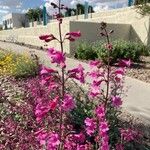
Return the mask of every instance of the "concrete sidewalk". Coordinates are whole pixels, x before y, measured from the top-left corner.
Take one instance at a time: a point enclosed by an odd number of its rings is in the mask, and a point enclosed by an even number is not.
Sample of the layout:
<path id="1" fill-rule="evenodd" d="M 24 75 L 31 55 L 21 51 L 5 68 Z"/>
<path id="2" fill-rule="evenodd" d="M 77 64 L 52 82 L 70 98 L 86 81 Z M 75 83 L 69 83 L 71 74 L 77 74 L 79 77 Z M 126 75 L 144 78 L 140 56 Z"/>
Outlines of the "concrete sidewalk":
<path id="1" fill-rule="evenodd" d="M 139 80 L 128 77 L 126 77 L 125 80 L 125 85 L 128 90 L 127 95 L 124 99 L 124 101 L 123 108 L 129 112 L 130 113 L 138 117 L 150 125 L 150 84 L 144 82 Z M 46 56 L 46 52 L 34 49 L 30 49 L 24 46 L 20 46 L 12 43 L 1 42 L 0 40 L 0 48 L 7 50 L 10 50 L 16 53 L 27 53 L 31 51 L 34 51 L 36 55 L 38 55 L 40 59 L 41 62 L 47 66 L 50 66 L 51 64 L 47 55 Z M 67 58 L 67 67 L 70 68 L 68 69 L 73 68 L 79 64 L 79 63 L 83 65 L 85 69 L 85 71 L 89 71 L 90 69 L 88 65 L 88 64 L 81 62 L 78 61 L 73 59 Z"/>

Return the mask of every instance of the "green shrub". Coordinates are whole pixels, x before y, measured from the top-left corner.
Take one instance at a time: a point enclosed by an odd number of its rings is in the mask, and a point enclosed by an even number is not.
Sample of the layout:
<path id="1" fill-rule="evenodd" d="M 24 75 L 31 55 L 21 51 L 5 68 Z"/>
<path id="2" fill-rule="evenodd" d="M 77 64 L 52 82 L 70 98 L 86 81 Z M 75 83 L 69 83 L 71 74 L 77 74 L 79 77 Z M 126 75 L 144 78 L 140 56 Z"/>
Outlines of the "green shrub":
<path id="1" fill-rule="evenodd" d="M 75 56 L 76 58 L 84 60 L 93 60 L 97 58 L 97 56 L 98 58 L 97 53 L 93 48 L 92 44 L 89 44 L 88 42 L 82 41 L 84 42 L 78 43 L 77 48 L 77 50 Z"/>
<path id="2" fill-rule="evenodd" d="M 144 55 L 150 55 L 150 47 L 148 46 L 144 46 L 143 44 L 135 42 L 129 42 L 121 40 L 117 40 L 112 42 L 113 46 L 113 50 L 111 52 L 111 63 L 115 63 L 118 59 L 130 59 L 135 62 L 136 62 L 140 61 L 140 57 Z M 107 55 L 108 53 L 105 45 L 104 42 L 100 41 L 98 42 L 90 43 L 90 44 L 87 42 L 78 43 L 80 44 L 77 46 L 77 50 L 76 54 L 77 58 L 81 59 L 90 60 L 88 59 L 93 60 L 97 58 L 101 59 L 102 60 L 106 63 L 107 61 Z"/>
<path id="3" fill-rule="evenodd" d="M 133 42 L 120 41 L 122 40 L 118 41 L 116 41 L 112 42 L 113 46 L 113 50 L 111 52 L 111 63 L 115 63 L 118 59 L 130 59 L 135 62 L 138 62 L 140 60 L 140 56 L 143 55 L 143 46 L 144 45 Z M 107 56 L 107 48 L 106 50 L 105 45 L 100 43 L 102 45 L 98 51 L 97 50 L 98 56 L 98 57 L 104 61 L 104 62 L 108 61 L 106 60 Z"/>

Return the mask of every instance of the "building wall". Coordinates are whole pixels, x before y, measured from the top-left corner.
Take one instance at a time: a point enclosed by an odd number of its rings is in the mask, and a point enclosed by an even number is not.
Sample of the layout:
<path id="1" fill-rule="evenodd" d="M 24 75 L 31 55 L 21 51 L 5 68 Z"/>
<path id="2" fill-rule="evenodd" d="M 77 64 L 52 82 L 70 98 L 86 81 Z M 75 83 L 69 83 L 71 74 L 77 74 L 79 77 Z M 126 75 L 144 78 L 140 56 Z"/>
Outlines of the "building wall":
<path id="1" fill-rule="evenodd" d="M 80 38 L 75 42 L 73 42 L 70 46 L 71 51 L 69 52 L 74 53 L 76 49 L 76 44 L 81 41 L 88 41 L 89 43 L 99 41 L 106 40 L 105 38 L 100 36 L 100 31 L 101 33 L 100 27 L 100 23 L 92 22 L 85 22 L 77 21 L 79 22 L 71 21 L 70 24 L 70 31 L 76 31 L 80 30 L 82 34 L 81 38 Z M 114 30 L 114 33 L 110 36 L 111 40 L 112 41 L 118 39 L 120 39 L 128 41 L 130 38 L 130 33 L 131 25 L 129 24 L 114 24 L 110 23 L 109 22 L 107 30 L 108 29 L 109 30 Z"/>
<path id="2" fill-rule="evenodd" d="M 9 29 L 13 28 L 12 15 L 13 14 L 9 14 L 3 17 L 3 29 Z M 11 24 L 10 22 L 11 19 Z"/>
<path id="3" fill-rule="evenodd" d="M 0 35 L 0 40 L 15 41 L 22 43 L 28 44 L 36 46 L 44 46 L 44 45 L 43 41 L 40 41 L 39 38 L 40 35 L 52 33 L 53 34 L 58 38 L 59 38 L 58 27 L 58 23 L 55 22 L 48 25 L 48 26 L 25 28 L 13 29 L 15 30 L 2 31 Z M 66 53 L 71 53 L 72 55 L 75 51 L 76 43 L 80 41 L 86 40 L 90 42 L 94 42 L 98 40 L 102 40 L 99 34 L 100 32 L 99 27 L 100 29 L 100 23 L 86 22 L 77 22 L 73 21 L 69 22 L 65 21 L 62 25 L 62 34 L 64 35 L 68 32 L 72 31 L 76 31 L 80 30 L 82 34 L 81 38 L 74 43 L 74 42 L 65 41 L 65 45 L 64 49 Z M 110 29 L 114 29 L 115 31 L 112 39 L 120 39 L 129 40 L 130 30 L 130 25 L 118 24 L 108 24 L 108 28 Z M 56 47 L 54 48 L 60 49 L 60 46 L 58 42 L 57 41 L 53 41 L 48 44 L 51 47 Z"/>
<path id="4" fill-rule="evenodd" d="M 39 36 L 44 34 L 48 34 L 52 33 L 53 34 L 58 38 L 59 38 L 58 27 L 58 23 L 54 22 L 55 23 L 51 23 L 46 26 L 42 26 L 26 28 L 22 28 L 10 30 L 4 30 L 1 32 L 0 33 L 0 40 L 4 40 L 14 42 L 16 41 L 19 42 L 36 46 L 43 46 L 46 44 L 42 42 L 44 41 L 39 40 Z M 62 27 L 62 34 L 65 35 L 65 33 L 69 31 L 69 22 L 63 22 Z M 48 44 L 51 47 L 57 47 L 55 48 L 60 49 L 60 46 L 57 41 L 53 41 Z M 69 43 L 67 40 L 65 43 L 65 50 L 68 54 L 69 52 Z"/>
<path id="5" fill-rule="evenodd" d="M 3 21 L 7 21 L 7 28 L 6 29 L 18 28 L 28 26 L 28 23 L 26 19 L 25 14 L 11 13 L 3 17 Z M 3 29 L 5 29 L 5 25 L 3 22 Z M 11 19 L 11 24 L 10 22 Z"/>
<path id="6" fill-rule="evenodd" d="M 25 27 L 26 22 L 25 18 L 25 14 L 20 14 L 14 13 L 12 14 L 13 24 L 13 28 L 16 28 Z"/>

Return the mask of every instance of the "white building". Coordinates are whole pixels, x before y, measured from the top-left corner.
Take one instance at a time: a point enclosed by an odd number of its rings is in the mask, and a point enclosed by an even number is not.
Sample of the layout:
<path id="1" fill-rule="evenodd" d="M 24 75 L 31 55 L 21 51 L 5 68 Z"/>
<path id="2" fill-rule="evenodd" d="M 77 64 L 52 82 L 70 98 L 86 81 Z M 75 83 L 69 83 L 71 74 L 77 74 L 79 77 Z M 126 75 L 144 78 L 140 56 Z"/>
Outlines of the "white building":
<path id="1" fill-rule="evenodd" d="M 7 15 L 3 17 L 3 29 L 10 29 L 24 27 L 28 26 L 28 22 L 26 18 L 25 14 L 13 13 L 9 13 L 11 14 L 7 14 Z"/>

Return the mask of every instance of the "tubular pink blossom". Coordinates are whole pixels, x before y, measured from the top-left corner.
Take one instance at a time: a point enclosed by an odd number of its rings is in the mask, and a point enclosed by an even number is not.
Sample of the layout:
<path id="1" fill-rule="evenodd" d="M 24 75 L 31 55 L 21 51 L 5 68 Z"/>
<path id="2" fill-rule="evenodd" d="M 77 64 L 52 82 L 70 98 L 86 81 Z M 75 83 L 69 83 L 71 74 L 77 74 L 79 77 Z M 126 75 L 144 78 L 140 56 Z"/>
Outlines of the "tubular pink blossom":
<path id="1" fill-rule="evenodd" d="M 89 76 L 94 80 L 98 79 L 99 77 L 103 77 L 103 73 L 101 72 L 99 71 L 101 70 L 96 69 L 98 70 L 94 70 L 88 73 Z"/>
<path id="2" fill-rule="evenodd" d="M 65 54 L 59 51 L 54 49 L 55 48 L 49 48 L 48 51 L 48 55 L 51 59 L 51 63 L 57 63 L 55 64 L 60 65 L 61 68 L 65 68 L 66 66 L 65 62 L 66 58 L 65 59 Z"/>
<path id="3" fill-rule="evenodd" d="M 50 110 L 54 111 L 56 109 L 58 102 L 59 98 L 58 95 L 55 99 L 49 102 L 49 106 Z"/>
<path id="4" fill-rule="evenodd" d="M 56 150 L 58 147 L 60 143 L 59 136 L 59 135 L 55 133 L 51 133 L 49 136 L 49 138 L 47 142 L 47 146 L 48 150 Z"/>
<path id="5" fill-rule="evenodd" d="M 105 116 L 105 110 L 104 105 L 101 105 L 97 107 L 95 111 L 97 116 L 100 120 L 104 118 Z"/>
<path id="6" fill-rule="evenodd" d="M 57 38 L 53 37 L 50 37 L 50 38 L 45 39 L 45 43 L 46 41 L 47 43 Z"/>
<path id="7" fill-rule="evenodd" d="M 82 83 L 86 82 L 85 81 L 84 76 L 84 69 L 80 63 L 78 67 L 71 70 L 68 70 L 68 76 L 69 78 L 73 78 L 80 81 Z"/>
<path id="8" fill-rule="evenodd" d="M 124 59 L 120 60 L 118 65 L 121 67 L 130 67 L 131 65 L 131 60 L 129 59 Z"/>
<path id="9" fill-rule="evenodd" d="M 39 39 L 42 40 L 47 40 L 49 38 L 52 40 L 56 39 L 53 34 L 48 34 L 50 35 L 43 35 L 39 36 Z"/>
<path id="10" fill-rule="evenodd" d="M 64 111 L 70 111 L 75 108 L 75 102 L 72 96 L 68 94 L 67 93 L 64 97 L 64 98 L 63 102 L 62 107 Z"/>
<path id="11" fill-rule="evenodd" d="M 41 122 L 41 121 L 45 115 L 49 112 L 50 108 L 46 105 L 42 104 L 37 104 L 35 112 L 36 120 L 37 122 Z"/>
<path id="12" fill-rule="evenodd" d="M 100 129 L 100 135 L 101 137 L 107 134 L 107 130 L 108 132 L 109 130 L 108 122 L 107 121 L 104 121 L 100 122 L 99 131 Z"/>
<path id="13" fill-rule="evenodd" d="M 89 64 L 91 68 L 96 67 L 100 67 L 102 64 L 102 62 L 98 60 L 94 60 L 96 61 L 90 61 Z"/>
<path id="14" fill-rule="evenodd" d="M 79 31 L 77 32 L 70 32 L 65 34 L 71 36 L 76 37 L 80 37 L 81 36 L 81 32 Z"/>
<path id="15" fill-rule="evenodd" d="M 91 135 L 95 133 L 96 127 L 96 123 L 94 119 L 90 118 L 86 118 L 84 121 L 84 122 L 86 126 L 86 133 L 91 136 Z"/>
<path id="16" fill-rule="evenodd" d="M 123 68 L 118 68 L 120 69 L 116 69 L 115 73 L 114 71 L 115 75 L 115 80 L 119 82 L 119 80 L 120 82 L 123 77 L 125 73 L 125 69 Z"/>
<path id="17" fill-rule="evenodd" d="M 94 98 L 99 95 L 100 95 L 101 91 L 100 93 L 100 89 L 101 81 L 98 81 L 94 80 L 90 87 L 89 96 L 89 97 Z"/>
<path id="18" fill-rule="evenodd" d="M 45 145 L 46 143 L 46 139 L 47 141 L 48 134 L 46 130 L 42 128 L 43 129 L 41 129 L 36 132 L 35 133 L 36 138 L 40 143 L 41 145 Z"/>
<path id="19" fill-rule="evenodd" d="M 76 39 L 71 36 L 67 36 L 69 37 L 65 38 L 72 42 L 76 41 L 74 40 Z"/>
<path id="20" fill-rule="evenodd" d="M 118 108 L 122 105 L 122 101 L 120 97 L 118 96 L 113 96 L 112 99 L 112 106 L 113 106 L 117 108 Z"/>
<path id="21" fill-rule="evenodd" d="M 40 72 L 41 75 L 54 73 L 58 72 L 50 68 L 43 66 L 41 71 Z"/>

